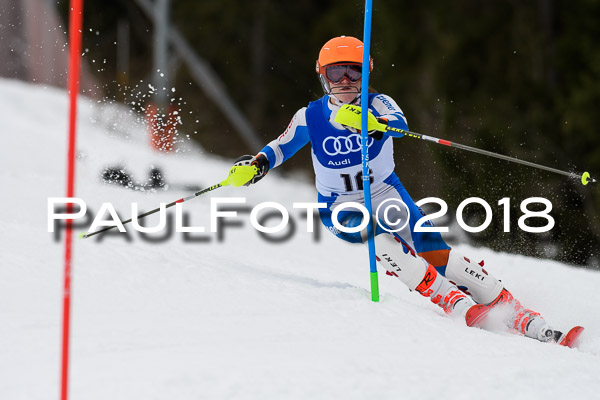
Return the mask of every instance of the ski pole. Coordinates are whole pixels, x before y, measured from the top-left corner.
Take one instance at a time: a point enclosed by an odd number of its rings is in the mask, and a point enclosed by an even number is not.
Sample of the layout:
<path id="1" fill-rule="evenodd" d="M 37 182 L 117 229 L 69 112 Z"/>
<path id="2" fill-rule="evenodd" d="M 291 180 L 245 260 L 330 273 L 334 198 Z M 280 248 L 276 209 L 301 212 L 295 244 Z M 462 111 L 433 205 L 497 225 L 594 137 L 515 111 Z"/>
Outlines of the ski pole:
<path id="1" fill-rule="evenodd" d="M 376 117 L 371 113 L 369 113 L 368 130 L 376 130 L 384 132 L 389 131 L 399 133 L 412 138 L 421 139 L 439 144 L 488 156 L 536 168 L 563 175 L 580 180 L 583 185 L 590 183 L 597 183 L 596 179 L 592 178 L 588 171 L 581 174 L 573 172 L 569 172 L 523 160 L 481 149 L 422 134 L 397 128 L 391 127 L 378 121 Z M 361 129 L 360 122 L 361 107 L 350 105 L 344 105 L 338 112 L 334 120 L 343 125 L 349 126 L 356 129 Z"/>
<path id="2" fill-rule="evenodd" d="M 219 183 L 197 192 L 187 197 L 181 198 L 166 205 L 165 209 L 180 203 L 191 200 L 201 195 L 225 186 L 232 185 L 230 186 L 238 187 L 243 185 L 251 180 L 256 175 L 257 169 L 255 166 L 235 166 L 230 169 L 228 178 Z M 114 228 L 117 226 L 109 226 L 91 233 L 81 233 L 79 236 L 80 240 L 91 237 Z M 157 208 L 142 214 L 137 217 L 137 220 L 153 214 L 161 210 L 161 206 Z M 124 225 L 132 221 L 133 217 L 121 223 Z"/>

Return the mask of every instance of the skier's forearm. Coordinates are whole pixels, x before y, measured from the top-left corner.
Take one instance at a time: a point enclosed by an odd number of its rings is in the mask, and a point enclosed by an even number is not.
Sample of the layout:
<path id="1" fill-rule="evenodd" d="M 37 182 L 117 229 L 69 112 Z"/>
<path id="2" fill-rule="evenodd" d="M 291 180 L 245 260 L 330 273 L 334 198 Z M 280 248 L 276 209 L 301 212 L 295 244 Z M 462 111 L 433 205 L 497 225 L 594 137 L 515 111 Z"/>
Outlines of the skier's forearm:
<path id="1" fill-rule="evenodd" d="M 271 169 L 280 165 L 292 156 L 309 142 L 309 135 L 305 117 L 305 107 L 296 113 L 285 131 L 276 139 L 267 144 L 259 153 L 265 155 L 269 161 Z"/>

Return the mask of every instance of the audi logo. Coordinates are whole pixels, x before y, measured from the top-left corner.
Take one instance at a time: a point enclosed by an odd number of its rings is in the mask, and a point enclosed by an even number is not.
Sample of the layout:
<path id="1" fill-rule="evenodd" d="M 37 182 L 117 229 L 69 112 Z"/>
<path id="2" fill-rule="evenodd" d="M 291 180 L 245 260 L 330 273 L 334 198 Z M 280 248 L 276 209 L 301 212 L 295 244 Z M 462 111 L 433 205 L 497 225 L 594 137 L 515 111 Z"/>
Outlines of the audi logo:
<path id="1" fill-rule="evenodd" d="M 324 151 L 327 155 L 331 156 L 340 155 L 344 155 L 348 154 L 352 152 L 357 152 L 361 151 L 362 143 L 362 138 L 360 134 L 355 133 L 350 135 L 341 137 L 336 137 L 330 136 L 324 139 L 322 145 Z M 368 139 L 367 147 L 369 147 L 373 144 L 374 140 L 371 136 Z M 331 142 L 331 144 L 327 143 Z"/>

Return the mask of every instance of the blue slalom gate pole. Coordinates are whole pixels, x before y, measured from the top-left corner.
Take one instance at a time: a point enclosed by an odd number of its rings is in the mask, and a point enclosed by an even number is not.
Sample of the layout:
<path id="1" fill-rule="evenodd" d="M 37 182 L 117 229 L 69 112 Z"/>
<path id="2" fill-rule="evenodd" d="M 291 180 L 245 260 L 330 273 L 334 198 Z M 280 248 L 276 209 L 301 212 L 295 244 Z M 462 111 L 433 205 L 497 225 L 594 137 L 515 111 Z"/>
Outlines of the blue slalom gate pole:
<path id="1" fill-rule="evenodd" d="M 361 114 L 361 131 L 362 176 L 363 188 L 365 203 L 369 216 L 372 216 L 372 207 L 370 182 L 371 176 L 369 166 L 368 143 L 369 138 L 368 133 L 368 101 L 369 79 L 370 55 L 370 49 L 372 6 L 372 0 L 366 0 L 365 5 L 365 12 L 363 42 L 364 46 L 363 50 L 362 69 L 361 106 L 364 108 Z M 370 276 L 372 301 L 379 302 L 379 295 L 378 278 L 376 262 L 373 219 L 370 218 L 367 228 L 370 269 Z"/>

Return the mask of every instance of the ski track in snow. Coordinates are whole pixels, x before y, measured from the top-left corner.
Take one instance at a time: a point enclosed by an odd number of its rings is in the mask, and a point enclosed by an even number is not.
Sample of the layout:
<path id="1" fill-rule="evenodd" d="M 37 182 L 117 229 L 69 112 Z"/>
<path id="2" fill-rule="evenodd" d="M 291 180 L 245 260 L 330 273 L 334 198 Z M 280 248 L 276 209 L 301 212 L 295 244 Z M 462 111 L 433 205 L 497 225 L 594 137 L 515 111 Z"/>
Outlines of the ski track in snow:
<path id="1" fill-rule="evenodd" d="M 246 196 L 250 205 L 275 200 L 287 207 L 298 226 L 293 239 L 281 244 L 267 243 L 250 227 L 248 213 L 239 217 L 245 226 L 227 228 L 222 243 L 209 235 L 210 242 L 185 243 L 179 234 L 163 244 L 146 243 L 133 231 L 130 243 L 118 235 L 74 241 L 70 394 L 73 399 L 366 399 L 508 399 L 597 398 L 600 388 L 599 306 L 594 296 L 600 284 L 600 273 L 553 262 L 460 245 L 461 249 L 475 259 L 486 259 L 486 266 L 527 306 L 541 312 L 552 325 L 566 330 L 577 323 L 586 327 L 580 348 L 573 350 L 542 343 L 504 332 L 492 332 L 468 328 L 460 321 L 451 319 L 421 296 L 410 292 L 397 280 L 380 273 L 381 303 L 370 302 L 367 249 L 340 241 L 321 227 L 320 238 L 316 243 L 291 203 L 317 201 L 313 185 L 279 177 L 276 171 L 254 188 L 224 188 L 184 204 L 195 225 L 207 226 L 210 197 Z M 4 113 L 0 177 L 4 184 L 0 236 L 0 399 L 44 399 L 58 397 L 62 301 L 63 248 L 47 230 L 47 198 L 65 196 L 67 97 L 64 91 L 0 79 L 0 107 Z M 151 164 L 162 166 L 170 181 L 208 186 L 223 180 L 232 161 L 214 157 L 188 143 L 189 151 L 167 155 L 150 151 L 145 129 L 126 110 L 81 100 L 79 108 L 76 196 L 85 200 L 90 210 L 96 213 L 103 202 L 112 202 L 123 218 L 131 216 L 130 204 L 137 201 L 143 211 L 188 194 L 180 191 L 137 192 L 99 183 L 99 174 L 106 165 L 123 164 L 138 179 L 144 179 Z M 103 119 L 108 111 L 118 125 L 109 131 Z M 150 218 L 150 227 L 159 220 Z"/>

